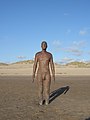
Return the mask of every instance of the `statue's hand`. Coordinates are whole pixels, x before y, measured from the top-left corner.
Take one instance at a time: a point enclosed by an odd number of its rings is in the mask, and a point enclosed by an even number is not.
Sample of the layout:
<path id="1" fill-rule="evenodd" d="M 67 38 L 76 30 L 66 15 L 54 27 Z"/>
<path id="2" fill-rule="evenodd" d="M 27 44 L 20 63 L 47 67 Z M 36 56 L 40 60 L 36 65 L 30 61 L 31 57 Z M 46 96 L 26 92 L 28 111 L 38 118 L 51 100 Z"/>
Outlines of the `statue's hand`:
<path id="1" fill-rule="evenodd" d="M 55 84 L 55 75 L 52 75 L 52 79 Z"/>
<path id="2" fill-rule="evenodd" d="M 32 77 L 32 83 L 34 83 L 35 78 L 35 74 L 33 74 Z"/>

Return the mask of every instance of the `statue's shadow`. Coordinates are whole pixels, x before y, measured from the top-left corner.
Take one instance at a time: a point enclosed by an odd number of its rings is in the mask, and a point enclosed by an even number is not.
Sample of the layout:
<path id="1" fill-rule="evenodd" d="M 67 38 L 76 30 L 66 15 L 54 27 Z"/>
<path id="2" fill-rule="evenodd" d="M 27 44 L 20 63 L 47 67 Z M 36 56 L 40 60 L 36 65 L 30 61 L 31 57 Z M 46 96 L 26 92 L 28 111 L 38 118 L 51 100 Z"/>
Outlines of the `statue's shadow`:
<path id="1" fill-rule="evenodd" d="M 89 118 L 84 119 L 86 120 L 90 120 L 90 116 Z"/>
<path id="2" fill-rule="evenodd" d="M 64 93 L 65 95 L 70 88 L 69 86 L 64 86 L 66 87 L 62 87 L 53 91 L 50 93 L 49 102 L 50 103 L 59 96 Z"/>

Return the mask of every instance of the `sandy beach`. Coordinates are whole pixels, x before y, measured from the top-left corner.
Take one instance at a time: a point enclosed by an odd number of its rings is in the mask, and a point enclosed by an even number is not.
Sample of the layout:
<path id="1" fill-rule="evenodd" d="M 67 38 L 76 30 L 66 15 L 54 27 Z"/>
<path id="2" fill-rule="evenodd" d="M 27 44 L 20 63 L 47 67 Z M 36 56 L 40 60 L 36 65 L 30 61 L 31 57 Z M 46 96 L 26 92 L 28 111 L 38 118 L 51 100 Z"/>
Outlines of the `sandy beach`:
<path id="1" fill-rule="evenodd" d="M 50 97 L 50 103 L 48 106 L 42 105 L 44 106 L 39 106 L 38 103 L 38 98 L 37 91 L 38 87 L 37 86 L 37 82 L 33 83 L 32 82 L 31 73 L 32 75 L 32 65 L 11 65 L 7 66 L 0 66 L 0 120 L 90 120 L 90 68 L 60 68 L 59 66 L 55 68 L 56 70 L 56 81 L 54 85 L 53 80 L 51 84 Z"/>
<path id="2" fill-rule="evenodd" d="M 0 0 L 0 120 L 90 120 L 90 0 Z"/>
<path id="3" fill-rule="evenodd" d="M 32 75 L 32 70 L 33 72 L 32 67 L 33 69 L 33 64 L 9 64 L 11 65 L 3 66 L 5 65 L 0 65 L 0 76 L 27 76 Z M 56 75 L 65 76 L 89 76 L 90 74 L 90 68 L 82 68 L 68 67 L 64 66 L 63 68 L 63 66 L 55 65 L 55 73 Z"/>

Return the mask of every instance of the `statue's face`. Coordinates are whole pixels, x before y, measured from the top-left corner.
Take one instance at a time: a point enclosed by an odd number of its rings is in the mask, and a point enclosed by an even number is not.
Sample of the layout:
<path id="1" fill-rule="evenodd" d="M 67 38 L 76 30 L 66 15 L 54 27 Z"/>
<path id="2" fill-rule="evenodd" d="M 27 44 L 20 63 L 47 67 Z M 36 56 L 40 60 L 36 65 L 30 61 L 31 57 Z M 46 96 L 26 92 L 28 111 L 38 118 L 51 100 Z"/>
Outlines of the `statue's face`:
<path id="1" fill-rule="evenodd" d="M 43 50 L 46 50 L 47 46 L 47 43 L 45 42 L 43 42 L 41 46 Z"/>

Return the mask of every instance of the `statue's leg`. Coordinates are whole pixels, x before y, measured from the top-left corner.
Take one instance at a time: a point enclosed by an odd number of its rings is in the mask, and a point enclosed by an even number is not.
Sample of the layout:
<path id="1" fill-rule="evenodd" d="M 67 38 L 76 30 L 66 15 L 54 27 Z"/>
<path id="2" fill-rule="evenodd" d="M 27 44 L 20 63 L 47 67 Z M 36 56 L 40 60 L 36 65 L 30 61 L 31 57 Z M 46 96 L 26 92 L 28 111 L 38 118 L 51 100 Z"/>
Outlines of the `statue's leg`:
<path id="1" fill-rule="evenodd" d="M 48 105 L 49 104 L 49 100 L 50 90 L 51 78 L 50 74 L 48 74 L 47 73 L 46 78 L 44 81 L 44 86 L 45 98 L 45 104 Z"/>
<path id="2" fill-rule="evenodd" d="M 41 106 L 43 103 L 43 82 L 41 74 L 38 74 L 37 77 L 38 87 L 38 91 L 39 103 Z"/>

